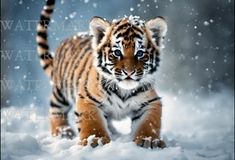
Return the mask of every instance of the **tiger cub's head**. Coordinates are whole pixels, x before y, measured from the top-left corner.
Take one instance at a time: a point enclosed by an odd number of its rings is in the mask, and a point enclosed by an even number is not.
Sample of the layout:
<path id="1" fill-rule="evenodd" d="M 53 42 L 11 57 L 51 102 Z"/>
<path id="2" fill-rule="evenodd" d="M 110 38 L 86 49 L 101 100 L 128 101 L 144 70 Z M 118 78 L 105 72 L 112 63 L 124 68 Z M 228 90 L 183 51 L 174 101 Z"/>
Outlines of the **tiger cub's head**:
<path id="1" fill-rule="evenodd" d="M 112 82 L 117 84 L 120 88 L 130 90 L 147 83 L 154 83 L 154 73 L 156 73 L 157 68 L 159 64 L 159 54 L 161 47 L 161 42 L 165 35 L 167 31 L 167 24 L 165 20 L 161 17 L 157 17 L 146 22 L 141 20 L 137 17 L 130 16 L 117 21 L 109 22 L 104 19 L 99 17 L 95 17 L 91 20 L 90 25 L 90 32 L 93 37 L 93 41 L 92 45 L 94 50 L 95 64 L 99 72 L 102 73 L 105 78 L 111 80 Z"/>

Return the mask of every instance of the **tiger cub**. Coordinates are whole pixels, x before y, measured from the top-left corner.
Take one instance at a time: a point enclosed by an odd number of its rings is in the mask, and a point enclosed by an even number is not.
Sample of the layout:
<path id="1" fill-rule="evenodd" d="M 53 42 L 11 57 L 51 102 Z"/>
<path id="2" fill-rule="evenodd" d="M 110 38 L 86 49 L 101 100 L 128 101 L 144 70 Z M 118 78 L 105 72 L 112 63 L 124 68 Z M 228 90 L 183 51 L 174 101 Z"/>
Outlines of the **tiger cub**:
<path id="1" fill-rule="evenodd" d="M 132 131 L 133 141 L 139 146 L 147 148 L 165 147 L 165 143 L 160 138 L 161 120 L 162 108 L 160 98 L 154 88 L 157 68 L 159 65 L 159 56 L 161 47 L 161 43 L 167 31 L 167 24 L 163 17 L 157 17 L 146 22 L 132 16 L 111 22 L 99 17 L 94 17 L 90 22 L 89 28 L 90 34 L 79 36 L 74 36 L 63 41 L 58 48 L 54 57 L 50 54 L 47 36 L 47 30 L 54 7 L 55 0 L 47 0 L 40 17 L 40 21 L 37 27 L 37 49 L 42 67 L 53 83 L 52 94 L 50 100 L 50 123 L 52 135 L 71 138 L 75 135 L 74 131 L 70 128 L 67 116 L 72 104 L 76 106 L 76 111 L 77 121 L 76 123 L 79 134 L 81 145 L 87 145 L 89 136 L 94 135 L 90 145 L 94 147 L 101 143 L 105 144 L 109 143 L 112 134 L 117 132 L 111 122 L 113 120 L 119 120 L 128 116 L 132 119 Z"/>

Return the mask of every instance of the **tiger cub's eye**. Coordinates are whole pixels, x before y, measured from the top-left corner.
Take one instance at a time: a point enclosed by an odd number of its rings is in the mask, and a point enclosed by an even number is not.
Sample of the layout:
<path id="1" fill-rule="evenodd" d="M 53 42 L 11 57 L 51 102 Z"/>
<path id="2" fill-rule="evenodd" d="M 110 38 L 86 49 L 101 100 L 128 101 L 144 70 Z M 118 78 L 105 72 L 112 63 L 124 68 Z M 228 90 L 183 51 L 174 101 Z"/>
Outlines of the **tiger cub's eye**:
<path id="1" fill-rule="evenodd" d="M 142 58 L 144 56 L 145 52 L 141 50 L 137 51 L 136 55 L 138 58 Z"/>
<path id="2" fill-rule="evenodd" d="M 115 57 L 121 57 L 122 56 L 122 52 L 121 51 L 117 49 L 117 51 L 116 49 L 113 53 Z"/>

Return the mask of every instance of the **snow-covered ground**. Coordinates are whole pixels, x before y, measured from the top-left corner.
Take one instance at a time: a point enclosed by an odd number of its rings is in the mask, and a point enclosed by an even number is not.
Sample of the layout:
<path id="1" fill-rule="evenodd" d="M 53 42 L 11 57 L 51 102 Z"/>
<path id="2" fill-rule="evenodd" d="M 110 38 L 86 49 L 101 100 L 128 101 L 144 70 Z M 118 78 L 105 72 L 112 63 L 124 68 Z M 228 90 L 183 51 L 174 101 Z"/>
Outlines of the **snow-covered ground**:
<path id="1" fill-rule="evenodd" d="M 234 122 L 233 124 L 234 115 L 233 92 L 226 90 L 208 96 L 202 96 L 195 97 L 188 94 L 183 94 L 179 97 L 175 97 L 168 94 L 162 94 L 164 107 L 163 110 L 163 119 L 162 136 L 167 143 L 168 147 L 164 149 L 146 149 L 138 147 L 133 143 L 128 135 L 124 135 L 116 139 L 114 139 L 108 144 L 103 146 L 99 146 L 95 149 L 88 146 L 84 147 L 77 145 L 77 139 L 69 140 L 56 138 L 52 138 L 49 134 L 47 112 L 47 108 L 40 108 L 33 106 L 21 107 L 13 107 L 1 110 L 1 156 L 2 160 L 76 160 L 129 160 L 192 160 L 234 160 Z M 123 122 L 116 125 L 123 133 L 129 132 L 130 121 L 124 120 Z"/>

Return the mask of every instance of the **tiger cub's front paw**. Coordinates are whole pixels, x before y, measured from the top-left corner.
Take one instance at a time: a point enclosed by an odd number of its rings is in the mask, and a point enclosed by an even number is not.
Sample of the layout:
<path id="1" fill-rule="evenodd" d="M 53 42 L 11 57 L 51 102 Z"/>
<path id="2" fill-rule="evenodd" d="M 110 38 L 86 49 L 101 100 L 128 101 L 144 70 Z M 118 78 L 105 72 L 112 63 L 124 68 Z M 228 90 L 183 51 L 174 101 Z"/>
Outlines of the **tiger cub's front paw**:
<path id="1" fill-rule="evenodd" d="M 165 142 L 163 140 L 157 139 L 152 139 L 152 137 L 145 137 L 139 136 L 141 137 L 136 137 L 134 141 L 137 145 L 138 146 L 140 146 L 146 148 L 165 148 L 166 146 Z"/>
<path id="2" fill-rule="evenodd" d="M 79 143 L 80 145 L 87 146 L 87 145 L 93 147 L 93 148 L 99 145 L 103 145 L 108 143 L 110 142 L 110 138 L 106 136 L 107 137 L 95 137 L 95 135 L 91 135 L 93 136 L 90 136 L 86 139 L 81 140 Z"/>
<path id="3" fill-rule="evenodd" d="M 70 126 L 59 126 L 61 127 L 57 127 L 55 132 L 51 134 L 54 136 L 58 136 L 62 138 L 73 139 L 75 137 L 75 133 L 74 132 Z"/>

